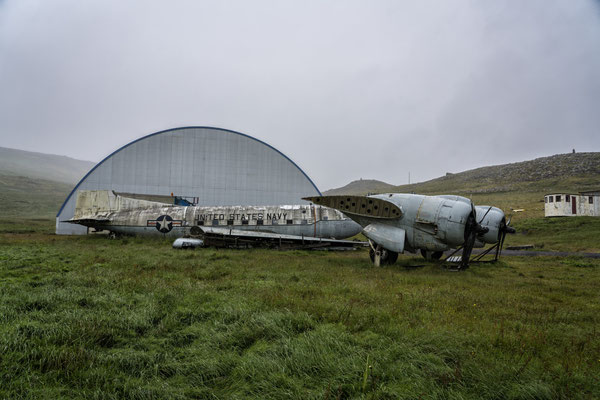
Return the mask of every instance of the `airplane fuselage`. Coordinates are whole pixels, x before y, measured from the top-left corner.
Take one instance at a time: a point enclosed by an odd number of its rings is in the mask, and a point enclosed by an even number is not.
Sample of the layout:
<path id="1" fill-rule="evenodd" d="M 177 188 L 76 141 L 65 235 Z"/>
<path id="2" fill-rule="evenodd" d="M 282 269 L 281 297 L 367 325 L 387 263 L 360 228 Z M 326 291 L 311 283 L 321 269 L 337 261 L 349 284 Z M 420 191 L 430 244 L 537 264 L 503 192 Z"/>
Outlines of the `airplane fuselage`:
<path id="1" fill-rule="evenodd" d="M 120 211 L 111 211 L 95 215 L 96 220 L 82 221 L 80 223 L 98 230 L 108 230 L 117 234 L 166 236 L 179 237 L 189 234 L 193 226 L 208 226 L 234 229 L 313 237 L 333 238 L 337 239 L 350 237 L 359 233 L 362 229 L 358 224 L 337 211 L 326 207 L 302 205 L 264 206 L 223 206 L 217 207 L 158 205 Z"/>

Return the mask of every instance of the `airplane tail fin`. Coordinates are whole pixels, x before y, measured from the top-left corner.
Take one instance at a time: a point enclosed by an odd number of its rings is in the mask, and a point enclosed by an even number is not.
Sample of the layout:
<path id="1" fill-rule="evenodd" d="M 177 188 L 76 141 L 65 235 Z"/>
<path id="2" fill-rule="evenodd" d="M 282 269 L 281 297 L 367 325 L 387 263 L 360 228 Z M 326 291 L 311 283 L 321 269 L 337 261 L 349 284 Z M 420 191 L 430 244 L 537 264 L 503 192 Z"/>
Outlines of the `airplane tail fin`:
<path id="1" fill-rule="evenodd" d="M 145 209 L 153 207 L 164 207 L 163 203 L 133 198 L 121 196 L 110 190 L 79 190 L 77 194 L 75 211 L 73 216 L 70 220 L 64 222 L 70 222 L 92 220 L 96 221 L 107 220 L 110 214 L 121 211 L 129 211 L 139 209 Z"/>

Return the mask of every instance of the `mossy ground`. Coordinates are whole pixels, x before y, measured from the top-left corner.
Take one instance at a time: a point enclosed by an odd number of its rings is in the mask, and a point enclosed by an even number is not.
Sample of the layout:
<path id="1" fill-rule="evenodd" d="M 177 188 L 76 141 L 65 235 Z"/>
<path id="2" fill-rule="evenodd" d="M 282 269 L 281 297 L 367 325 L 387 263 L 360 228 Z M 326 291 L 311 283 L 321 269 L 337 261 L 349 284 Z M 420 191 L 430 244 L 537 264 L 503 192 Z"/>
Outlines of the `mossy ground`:
<path id="1" fill-rule="evenodd" d="M 109 240 L 103 237 L 62 237 L 51 234 L 54 221 L 9 220 L 0 223 L 0 398 L 115 398 L 327 399 L 350 398 L 379 399 L 547 399 L 600 398 L 600 259 L 508 257 L 497 263 L 475 265 L 465 272 L 456 273 L 414 257 L 402 256 L 396 266 L 372 268 L 365 251 L 334 253 L 329 252 L 202 249 L 184 252 L 172 249 L 169 241 L 132 238 Z"/>

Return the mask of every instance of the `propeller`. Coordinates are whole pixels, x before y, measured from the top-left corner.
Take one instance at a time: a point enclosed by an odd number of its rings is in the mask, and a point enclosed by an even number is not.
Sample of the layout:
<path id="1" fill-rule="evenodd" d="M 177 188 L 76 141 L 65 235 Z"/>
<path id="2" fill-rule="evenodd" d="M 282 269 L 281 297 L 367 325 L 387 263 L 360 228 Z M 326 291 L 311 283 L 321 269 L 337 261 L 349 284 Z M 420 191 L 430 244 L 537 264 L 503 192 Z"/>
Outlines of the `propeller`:
<path id="1" fill-rule="evenodd" d="M 489 212 L 489 211 L 494 207 L 490 206 L 484 215 L 479 222 L 479 224 L 481 224 Z"/>
<path id="2" fill-rule="evenodd" d="M 507 233 L 513 234 L 517 231 L 514 228 L 509 226 L 511 221 L 512 217 L 509 217 L 508 221 L 503 220 L 503 222 L 500 227 L 500 235 L 499 239 L 500 241 L 498 249 L 496 258 L 498 258 L 499 257 L 502 250 L 505 238 Z"/>
<path id="3" fill-rule="evenodd" d="M 465 226 L 465 231 L 464 236 L 465 238 L 461 260 L 461 264 L 460 268 L 465 270 L 468 266 L 469 261 L 476 239 L 477 235 L 486 234 L 489 230 L 489 228 L 481 226 L 477 221 L 476 208 L 471 200 L 471 212 L 467 219 Z M 491 208 L 488 209 L 488 213 Z M 487 211 L 484 217 L 487 215 Z"/>

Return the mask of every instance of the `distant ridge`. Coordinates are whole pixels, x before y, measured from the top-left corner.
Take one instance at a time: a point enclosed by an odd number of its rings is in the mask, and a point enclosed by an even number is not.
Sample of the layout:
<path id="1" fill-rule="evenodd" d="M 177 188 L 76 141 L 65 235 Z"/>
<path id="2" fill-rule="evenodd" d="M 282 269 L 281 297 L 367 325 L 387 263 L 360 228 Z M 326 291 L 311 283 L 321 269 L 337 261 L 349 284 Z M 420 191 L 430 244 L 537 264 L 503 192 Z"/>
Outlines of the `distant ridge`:
<path id="1" fill-rule="evenodd" d="M 395 186 L 378 180 L 370 179 L 358 179 L 360 180 L 353 181 L 346 185 L 342 187 L 328 190 L 323 193 L 325 195 L 335 195 L 348 194 L 359 195 L 369 193 L 369 192 L 380 193 L 392 191 L 397 187 Z"/>
<path id="2" fill-rule="evenodd" d="M 556 190 L 584 190 L 600 188 L 600 152 L 585 152 L 562 154 L 539 158 L 527 161 L 484 167 L 457 173 L 448 173 L 444 176 L 424 182 L 406 185 L 394 186 L 375 180 L 368 180 L 354 181 L 342 188 L 329 190 L 324 194 L 352 194 L 363 195 L 369 193 L 399 192 L 431 194 L 447 193 L 462 194 L 492 193 L 507 192 L 519 190 L 551 191 Z"/>
<path id="3" fill-rule="evenodd" d="M 21 176 L 30 178 L 41 179 L 64 183 L 73 184 L 79 181 L 96 163 L 79 160 L 64 156 L 46 154 L 15 149 L 0 147 L 0 175 L 11 176 Z"/>

